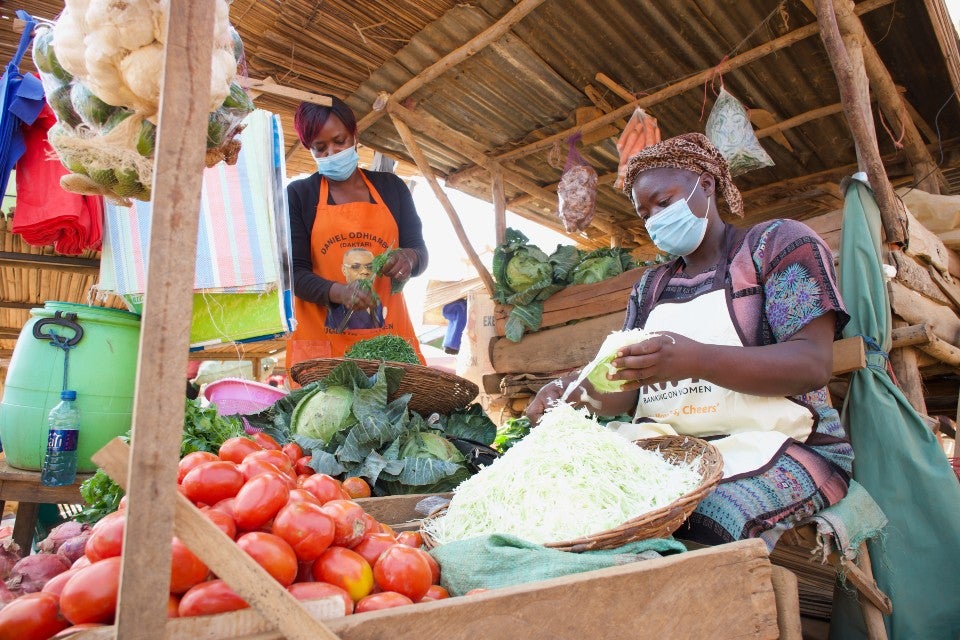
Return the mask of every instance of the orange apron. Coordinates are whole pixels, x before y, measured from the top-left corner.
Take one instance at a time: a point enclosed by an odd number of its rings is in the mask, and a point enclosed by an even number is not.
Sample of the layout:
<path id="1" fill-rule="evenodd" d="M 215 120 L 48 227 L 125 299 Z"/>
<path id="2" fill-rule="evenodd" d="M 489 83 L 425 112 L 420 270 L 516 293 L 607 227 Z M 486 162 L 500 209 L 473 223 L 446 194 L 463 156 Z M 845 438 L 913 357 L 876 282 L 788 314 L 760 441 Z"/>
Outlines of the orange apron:
<path id="1" fill-rule="evenodd" d="M 374 201 L 329 205 L 329 182 L 322 176 L 316 215 L 311 235 L 311 257 L 314 271 L 318 276 L 343 284 L 348 283 L 344 271 L 350 263 L 368 263 L 371 257 L 399 245 L 399 232 L 395 219 L 375 188 L 361 170 L 361 175 Z M 359 310 L 354 312 L 341 334 L 335 332 L 349 311 L 338 304 L 322 305 L 295 298 L 294 307 L 297 326 L 287 342 L 286 363 L 288 367 L 304 360 L 315 358 L 341 357 L 356 342 L 383 334 L 395 334 L 407 339 L 424 362 L 402 293 L 390 294 L 390 278 L 376 277 L 373 288 L 382 302 L 374 314 Z M 344 257 L 352 248 L 371 252 L 353 252 L 344 266 Z"/>

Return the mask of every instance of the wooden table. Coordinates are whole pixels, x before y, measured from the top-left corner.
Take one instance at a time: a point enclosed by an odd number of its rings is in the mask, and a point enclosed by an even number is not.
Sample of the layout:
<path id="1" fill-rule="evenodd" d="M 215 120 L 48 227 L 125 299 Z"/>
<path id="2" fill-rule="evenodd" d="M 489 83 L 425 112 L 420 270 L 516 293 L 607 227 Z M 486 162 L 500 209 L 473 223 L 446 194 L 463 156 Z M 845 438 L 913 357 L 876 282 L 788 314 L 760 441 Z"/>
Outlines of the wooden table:
<path id="1" fill-rule="evenodd" d="M 76 481 L 70 485 L 52 487 L 40 485 L 40 472 L 26 471 L 7 465 L 4 454 L 0 453 L 0 513 L 6 500 L 18 501 L 13 537 L 24 555 L 29 553 L 33 538 L 40 504 L 83 504 L 79 489 L 80 484 L 93 474 L 77 474 Z"/>

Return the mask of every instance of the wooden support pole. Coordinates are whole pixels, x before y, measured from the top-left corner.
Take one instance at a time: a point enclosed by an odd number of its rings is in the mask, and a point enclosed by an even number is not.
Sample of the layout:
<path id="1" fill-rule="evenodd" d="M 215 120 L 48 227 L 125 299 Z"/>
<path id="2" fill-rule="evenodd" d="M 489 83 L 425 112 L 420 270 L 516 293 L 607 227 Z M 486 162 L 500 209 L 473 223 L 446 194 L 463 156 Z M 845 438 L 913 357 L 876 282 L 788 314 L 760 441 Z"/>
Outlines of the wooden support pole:
<path id="1" fill-rule="evenodd" d="M 494 24 L 470 40 L 425 69 L 395 90 L 387 102 L 398 103 L 431 81 L 501 38 L 517 23 L 543 3 L 545 0 L 522 0 Z M 380 110 L 371 111 L 358 121 L 358 130 L 362 131 L 377 121 L 384 115 L 386 104 L 381 104 Z"/>
<path id="2" fill-rule="evenodd" d="M 208 114 L 214 22 L 214 3 L 191 0 L 170 0 L 152 190 L 153 203 L 144 310 L 141 329 L 132 423 L 131 470 L 128 511 L 116 623 L 118 639 L 161 639 L 167 615 L 171 554 L 178 456 L 184 418 L 183 393 L 189 341 L 200 200 Z"/>
<path id="3" fill-rule="evenodd" d="M 480 259 L 467 236 L 457 213 L 449 199 L 438 182 L 432 168 L 410 129 L 404 121 L 395 115 L 391 115 L 394 125 L 409 153 L 443 207 L 462 246 L 490 295 L 494 295 L 495 285 L 491 275 Z"/>
<path id="4" fill-rule="evenodd" d="M 858 162 L 867 175 L 879 208 L 887 243 L 906 245 L 907 235 L 905 214 L 900 209 L 880 156 L 869 96 L 869 86 L 863 60 L 862 48 L 856 39 L 842 37 L 838 24 L 833 0 L 815 0 L 817 18 L 822 39 L 836 76 L 846 117 L 857 150 Z"/>
<path id="5" fill-rule="evenodd" d="M 636 99 L 636 96 L 604 73 L 598 72 L 595 76 L 595 80 L 606 87 L 621 98 L 626 102 L 631 103 Z"/>
<path id="6" fill-rule="evenodd" d="M 172 524 L 178 538 L 252 607 L 256 608 L 264 618 L 291 640 L 338 640 L 336 636 L 323 624 L 311 616 L 288 591 L 284 588 L 261 566 L 237 546 L 228 536 L 185 497 L 174 489 L 175 507 Z M 94 455 L 94 461 L 121 487 L 127 486 L 129 448 L 119 439 L 113 439 Z M 167 599 L 160 592 L 151 596 L 166 609 Z M 163 620 L 155 631 L 159 631 L 158 639 L 164 637 Z M 122 634 L 118 623 L 117 639 L 131 637 Z M 169 549 L 171 538 L 167 538 L 165 545 Z M 170 573 L 154 568 L 154 573 Z M 126 527 L 131 527 L 130 515 Z M 148 524 L 157 524 L 152 520 Z"/>
<path id="7" fill-rule="evenodd" d="M 497 245 L 504 243 L 506 239 L 506 200 L 504 191 L 503 176 L 499 166 L 491 167 L 491 198 L 494 209 L 495 240 Z"/>
<path id="8" fill-rule="evenodd" d="M 905 153 L 913 169 L 918 189 L 939 195 L 941 184 L 946 184 L 931 154 L 927 149 L 902 97 L 897 88 L 889 71 L 867 35 L 860 19 L 853 11 L 853 2 L 849 0 L 834 0 L 833 5 L 835 9 L 837 24 L 846 41 L 856 41 L 862 49 L 864 65 L 870 86 L 876 95 L 879 107 L 895 137 L 903 136 L 902 142 Z"/>
<path id="9" fill-rule="evenodd" d="M 918 365 L 917 353 L 914 347 L 904 347 L 896 349 L 892 349 L 890 355 L 890 361 L 899 387 L 908 401 L 915 410 L 923 416 L 927 413 L 923 389 L 923 384 Z M 903 320 L 893 319 L 893 331 L 908 326 Z"/>

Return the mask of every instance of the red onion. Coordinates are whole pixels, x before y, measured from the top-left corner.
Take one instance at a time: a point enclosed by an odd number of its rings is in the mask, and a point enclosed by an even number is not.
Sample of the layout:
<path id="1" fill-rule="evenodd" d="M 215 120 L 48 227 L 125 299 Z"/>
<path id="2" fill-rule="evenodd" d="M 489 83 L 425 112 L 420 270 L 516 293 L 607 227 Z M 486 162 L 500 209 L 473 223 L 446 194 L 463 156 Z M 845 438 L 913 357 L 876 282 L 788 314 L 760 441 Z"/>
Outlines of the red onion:
<path id="1" fill-rule="evenodd" d="M 86 531 L 66 541 L 61 544 L 57 553 L 65 558 L 71 564 L 84 555 L 85 548 L 88 540 L 91 535 L 91 531 Z"/>
<path id="2" fill-rule="evenodd" d="M 0 581 L 0 610 L 8 603 L 13 600 L 17 598 L 17 594 L 10 591 L 4 582 Z"/>
<path id="3" fill-rule="evenodd" d="M 40 553 L 24 557 L 14 566 L 6 586 L 15 593 L 21 594 L 40 591 L 49 579 L 70 568 L 70 563 L 61 555 L 50 553 Z"/>
<path id="4" fill-rule="evenodd" d="M 90 525 L 81 523 L 74 521 L 67 521 L 53 528 L 45 540 L 41 541 L 38 545 L 38 551 L 48 553 L 56 553 L 64 542 L 78 536 L 84 532 L 90 530 Z"/>
<path id="5" fill-rule="evenodd" d="M 0 580 L 6 580 L 9 576 L 13 568 L 20 559 L 20 548 L 10 537 L 0 542 Z"/>

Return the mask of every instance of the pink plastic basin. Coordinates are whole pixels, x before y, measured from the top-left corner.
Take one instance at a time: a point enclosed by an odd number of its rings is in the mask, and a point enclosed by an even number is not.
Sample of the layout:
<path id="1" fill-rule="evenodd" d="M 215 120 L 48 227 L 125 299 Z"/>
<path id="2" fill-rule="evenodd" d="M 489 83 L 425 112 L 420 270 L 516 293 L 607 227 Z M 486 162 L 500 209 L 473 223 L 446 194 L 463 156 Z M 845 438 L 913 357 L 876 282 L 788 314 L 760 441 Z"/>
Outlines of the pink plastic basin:
<path id="1" fill-rule="evenodd" d="M 217 410 L 220 415 L 245 415 L 257 413 L 267 408 L 286 395 L 286 391 L 263 383 L 235 378 L 225 378 L 209 384 L 205 387 L 204 394 L 211 404 L 216 405 Z"/>

